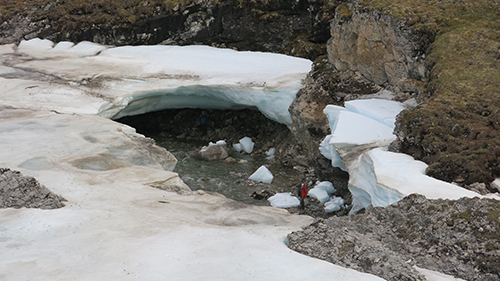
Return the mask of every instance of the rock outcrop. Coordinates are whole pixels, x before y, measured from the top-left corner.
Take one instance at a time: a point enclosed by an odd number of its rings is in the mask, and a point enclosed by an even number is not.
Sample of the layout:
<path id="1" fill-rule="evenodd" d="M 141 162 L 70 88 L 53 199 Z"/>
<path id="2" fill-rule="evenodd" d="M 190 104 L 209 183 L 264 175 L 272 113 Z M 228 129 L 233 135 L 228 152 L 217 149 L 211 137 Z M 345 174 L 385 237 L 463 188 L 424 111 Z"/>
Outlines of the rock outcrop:
<path id="1" fill-rule="evenodd" d="M 425 53 L 430 43 L 425 34 L 415 31 L 405 24 L 377 10 L 369 11 L 364 10 L 354 3 L 344 4 L 337 6 L 335 17 L 331 22 L 331 37 L 327 43 L 328 57 L 319 57 L 315 62 L 313 69 L 305 81 L 304 88 L 298 93 L 296 98 L 289 110 L 293 119 L 292 132 L 296 140 L 296 150 L 292 154 L 300 155 L 293 158 L 301 164 L 315 167 L 319 176 L 329 180 L 333 173 L 327 169 L 327 165 L 322 165 L 325 161 L 319 152 L 318 143 L 329 133 L 328 122 L 323 110 L 327 104 L 343 105 L 345 101 L 360 98 L 364 96 L 374 94 L 384 89 L 388 89 L 395 93 L 393 98 L 399 101 L 404 101 L 411 98 L 421 101 L 425 99 L 425 86 L 429 78 L 429 72 L 425 63 Z"/>
<path id="2" fill-rule="evenodd" d="M 301 231 L 291 233 L 288 237 L 290 242 L 289 247 L 293 250 L 343 266 L 377 275 L 388 280 L 424 280 L 412 266 L 433 270 L 467 280 L 500 280 L 500 212 L 500 202 L 492 199 L 464 198 L 456 201 L 446 200 L 429 200 L 420 195 L 411 195 L 386 208 L 368 208 L 365 213 L 346 217 L 332 217 L 325 220 L 319 219 L 314 223 Z"/>
<path id="3" fill-rule="evenodd" d="M 425 84 L 429 78 L 429 71 L 425 64 L 425 55 L 430 43 L 424 37 L 422 33 L 416 31 L 403 22 L 377 10 L 369 11 L 363 11 L 354 4 L 343 4 L 338 7 L 334 18 L 331 23 L 331 37 L 327 44 L 329 60 L 339 72 L 349 72 L 360 75 L 372 83 L 389 89 L 396 93 L 406 93 L 412 96 L 421 96 L 425 90 Z"/>
<path id="4" fill-rule="evenodd" d="M 317 59 L 313 65 L 313 68 L 304 82 L 304 86 L 299 92 L 289 109 L 293 122 L 291 131 L 295 138 L 298 145 L 302 150 L 299 157 L 295 157 L 300 164 L 307 166 L 314 166 L 316 161 L 320 157 L 318 145 L 330 131 L 327 118 L 323 111 L 326 106 L 330 104 L 343 106 L 345 100 L 353 99 L 360 96 L 375 93 L 383 88 L 381 88 L 365 80 L 352 77 L 336 70 L 326 57 L 324 56 Z"/>
<path id="5" fill-rule="evenodd" d="M 0 208 L 30 208 L 53 209 L 64 207 L 63 201 L 66 200 L 60 196 L 53 193 L 43 185 L 38 182 L 34 177 L 24 176 L 18 171 L 13 171 L 7 168 L 0 168 Z"/>

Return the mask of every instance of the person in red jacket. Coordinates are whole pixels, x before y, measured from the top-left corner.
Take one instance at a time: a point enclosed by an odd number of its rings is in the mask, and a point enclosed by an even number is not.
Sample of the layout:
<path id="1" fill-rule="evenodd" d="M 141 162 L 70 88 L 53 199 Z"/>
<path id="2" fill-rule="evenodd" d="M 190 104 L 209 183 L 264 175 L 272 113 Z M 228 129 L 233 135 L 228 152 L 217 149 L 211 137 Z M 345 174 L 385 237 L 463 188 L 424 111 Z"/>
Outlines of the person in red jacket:
<path id="1" fill-rule="evenodd" d="M 302 186 L 300 190 L 300 209 L 304 209 L 305 207 L 305 199 L 307 196 L 308 191 L 305 185 L 303 183 Z"/>

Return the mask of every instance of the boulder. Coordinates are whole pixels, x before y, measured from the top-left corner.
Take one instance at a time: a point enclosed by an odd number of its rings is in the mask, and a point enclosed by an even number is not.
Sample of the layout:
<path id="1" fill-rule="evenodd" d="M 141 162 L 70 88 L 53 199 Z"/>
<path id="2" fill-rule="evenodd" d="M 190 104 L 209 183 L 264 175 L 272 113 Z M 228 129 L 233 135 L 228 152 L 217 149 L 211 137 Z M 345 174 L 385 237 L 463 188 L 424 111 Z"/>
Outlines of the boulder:
<path id="1" fill-rule="evenodd" d="M 199 153 L 199 157 L 204 160 L 208 161 L 223 160 L 227 158 L 228 157 L 228 153 L 225 147 L 224 146 L 216 145 L 210 145 L 210 146 L 203 148 Z"/>

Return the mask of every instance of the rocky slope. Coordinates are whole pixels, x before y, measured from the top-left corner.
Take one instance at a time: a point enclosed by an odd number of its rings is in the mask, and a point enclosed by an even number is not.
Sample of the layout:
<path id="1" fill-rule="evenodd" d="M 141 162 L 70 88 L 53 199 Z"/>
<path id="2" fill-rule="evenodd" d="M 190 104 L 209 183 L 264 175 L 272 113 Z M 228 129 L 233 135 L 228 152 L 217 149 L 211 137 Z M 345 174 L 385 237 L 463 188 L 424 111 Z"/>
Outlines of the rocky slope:
<path id="1" fill-rule="evenodd" d="M 464 198 L 457 201 L 443 200 L 428 200 L 420 195 L 411 195 L 386 208 L 369 208 L 366 213 L 345 217 L 333 217 L 325 220 L 321 219 L 300 231 L 294 232 L 288 236 L 290 249 L 347 267 L 377 275 L 388 280 L 425 280 L 412 266 L 416 266 L 445 273 L 466 280 L 500 280 L 500 202 L 490 199 Z"/>
<path id="2" fill-rule="evenodd" d="M 377 10 L 367 12 L 355 7 L 354 4 L 343 4 L 338 7 L 335 17 L 331 23 L 331 37 L 327 43 L 329 61 L 334 65 L 335 69 L 341 72 L 352 72 L 358 74 L 374 84 L 390 90 L 396 93 L 416 97 L 422 95 L 425 89 L 425 84 L 429 78 L 429 71 L 425 64 L 425 55 L 430 44 L 429 40 L 425 40 L 424 34 L 415 31 L 408 25 Z"/>
<path id="3" fill-rule="evenodd" d="M 11 170 L 6 168 L 0 168 L 0 208 L 30 208 L 53 209 L 64 207 L 63 201 L 66 201 L 62 197 L 51 192 L 48 188 L 41 184 L 34 177 L 23 176 L 20 172 Z"/>

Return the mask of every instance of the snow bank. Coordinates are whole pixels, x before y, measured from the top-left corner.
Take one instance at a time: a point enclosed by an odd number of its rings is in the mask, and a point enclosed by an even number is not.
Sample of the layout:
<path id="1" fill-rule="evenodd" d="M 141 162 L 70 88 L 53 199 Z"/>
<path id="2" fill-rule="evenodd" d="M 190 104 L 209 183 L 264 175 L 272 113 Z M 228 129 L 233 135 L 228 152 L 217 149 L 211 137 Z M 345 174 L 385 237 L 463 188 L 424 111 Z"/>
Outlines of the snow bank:
<path id="1" fill-rule="evenodd" d="M 287 211 L 269 207 L 241 206 L 225 197 L 190 191 L 174 172 L 165 171 L 175 159 L 130 128 L 96 115 L 135 113 L 165 106 L 199 106 L 209 101 L 218 106 L 244 106 L 257 107 L 265 113 L 285 123 L 289 120 L 288 108 L 310 67 L 310 61 L 278 55 L 238 52 L 199 46 L 193 47 L 154 46 L 116 48 L 83 44 L 61 43 L 55 46 L 44 40 L 25 41 L 15 52 L 13 45 L 0 46 L 0 144 L 0 167 L 8 167 L 34 177 L 53 191 L 67 199 L 66 207 L 57 210 L 15 209 L 0 209 L 0 270 L 2 278 L 9 280 L 167 280 L 311 280 L 374 281 L 382 278 L 344 268 L 291 251 L 283 242 L 287 234 L 312 222 L 311 217 L 291 215 Z M 36 58 L 32 60 L 11 60 L 16 52 Z M 206 96 L 192 96 L 198 90 L 207 90 Z M 178 93 L 167 102 L 161 95 Z M 218 72 L 218 68 L 232 67 L 224 73 Z M 189 67 L 182 68 L 181 61 L 189 61 Z M 236 59 L 246 56 L 247 62 Z"/>
<path id="2" fill-rule="evenodd" d="M 271 183 L 273 179 L 273 176 L 271 172 L 263 165 L 257 169 L 252 175 L 250 175 L 249 179 L 252 180 L 259 182 L 267 183 Z"/>
<path id="3" fill-rule="evenodd" d="M 200 191 L 192 193 L 176 174 L 162 169 L 168 152 L 157 148 L 150 149 L 152 143 L 131 128 L 96 115 L 60 114 L 53 112 L 8 108 L 0 109 L 0 167 L 9 167 L 35 178 L 54 192 L 66 198 L 65 207 L 55 210 L 25 209 L 0 209 L 0 273 L 4 280 L 147 280 L 192 280 L 307 280 L 312 277 L 316 280 L 383 280 L 374 276 L 347 269 L 291 251 L 283 242 L 287 234 L 312 222 L 311 217 L 291 215 L 287 211 L 269 207 L 241 206 L 222 196 L 210 195 Z"/>
<path id="4" fill-rule="evenodd" d="M 103 45 L 86 41 L 81 42 L 75 45 L 73 42 L 61 42 L 55 45 L 51 40 L 35 38 L 27 41 L 21 41 L 16 51 L 19 53 L 26 54 L 35 58 L 45 58 L 45 59 L 61 57 L 77 57 L 94 56 L 109 48 Z"/>

